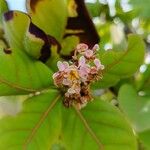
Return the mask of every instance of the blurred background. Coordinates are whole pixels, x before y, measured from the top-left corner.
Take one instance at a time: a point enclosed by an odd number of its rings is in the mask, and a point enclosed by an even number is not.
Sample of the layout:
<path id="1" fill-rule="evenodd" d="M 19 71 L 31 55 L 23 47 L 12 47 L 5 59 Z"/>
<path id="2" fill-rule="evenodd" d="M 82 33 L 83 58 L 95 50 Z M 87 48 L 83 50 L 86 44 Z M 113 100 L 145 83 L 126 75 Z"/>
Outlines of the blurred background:
<path id="1" fill-rule="evenodd" d="M 12 10 L 13 9 L 19 10 L 26 11 L 25 6 L 25 0 L 6 0 L 9 4 L 9 6 Z"/>

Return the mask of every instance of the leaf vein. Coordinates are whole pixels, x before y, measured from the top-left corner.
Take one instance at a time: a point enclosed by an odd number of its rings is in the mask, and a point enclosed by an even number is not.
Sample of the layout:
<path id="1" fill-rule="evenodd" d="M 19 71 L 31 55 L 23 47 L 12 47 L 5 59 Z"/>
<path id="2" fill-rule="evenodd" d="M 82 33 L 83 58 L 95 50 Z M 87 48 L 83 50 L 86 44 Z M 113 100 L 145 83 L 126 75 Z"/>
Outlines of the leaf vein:
<path id="1" fill-rule="evenodd" d="M 34 127 L 31 132 L 27 138 L 28 139 L 25 139 L 23 146 L 23 150 L 26 150 L 28 145 L 32 140 L 37 131 L 45 120 L 48 115 L 55 105 L 60 97 L 60 95 L 58 95 L 53 101 L 48 108 L 42 115 L 37 123 Z"/>

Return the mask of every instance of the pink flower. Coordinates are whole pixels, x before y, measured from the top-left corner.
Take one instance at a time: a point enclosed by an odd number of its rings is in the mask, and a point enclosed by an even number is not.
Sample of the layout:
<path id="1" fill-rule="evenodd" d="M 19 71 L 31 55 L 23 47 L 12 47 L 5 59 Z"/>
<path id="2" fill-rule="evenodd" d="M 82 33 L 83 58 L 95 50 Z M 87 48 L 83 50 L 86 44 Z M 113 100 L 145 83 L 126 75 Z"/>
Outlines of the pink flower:
<path id="1" fill-rule="evenodd" d="M 86 79 L 87 78 L 90 71 L 90 69 L 89 65 L 85 64 L 85 65 L 80 67 L 79 72 L 79 74 L 82 79 Z"/>
<path id="2" fill-rule="evenodd" d="M 79 59 L 79 66 L 78 64 L 79 70 L 79 76 L 84 79 L 87 78 L 88 74 L 90 71 L 90 67 L 87 63 L 86 65 L 86 60 L 84 56 L 81 56 Z"/>
<path id="3" fill-rule="evenodd" d="M 80 52 L 78 53 L 86 51 L 88 49 L 88 45 L 83 43 L 79 44 L 78 44 L 76 49 L 78 50 L 76 51 Z"/>
<path id="4" fill-rule="evenodd" d="M 86 62 L 86 60 L 84 56 L 81 56 L 79 59 L 79 65 L 77 66 L 81 67 L 79 66 L 84 66 Z"/>
<path id="5" fill-rule="evenodd" d="M 79 109 L 80 109 L 86 105 L 91 99 L 90 85 L 92 82 L 102 78 L 102 74 L 101 70 L 105 68 L 104 67 L 96 56 L 96 51 L 100 48 L 98 47 L 100 46 L 96 45 L 91 49 L 88 48 L 88 45 L 82 43 L 77 46 L 71 61 L 69 63 L 65 61 L 58 61 L 57 66 L 58 66 L 58 70 L 57 72 L 53 74 L 54 84 L 58 87 L 63 89 L 65 96 L 65 98 L 63 102 L 66 107 L 68 107 L 74 105 Z"/>
<path id="6" fill-rule="evenodd" d="M 64 79 L 64 75 L 63 74 L 65 73 L 61 72 L 57 72 L 53 75 L 54 83 L 57 87 L 58 86 L 62 85 L 63 79 Z"/>
<path id="7" fill-rule="evenodd" d="M 85 53 L 85 57 L 88 58 L 92 58 L 94 56 L 94 52 L 91 50 L 86 50 Z"/>
<path id="8" fill-rule="evenodd" d="M 94 63 L 98 70 L 101 70 L 99 69 L 103 70 L 104 69 L 104 65 L 101 64 L 100 60 L 96 58 L 94 61 Z"/>
<path id="9" fill-rule="evenodd" d="M 99 59 L 95 59 L 94 62 L 95 66 L 99 69 L 101 65 L 101 63 Z"/>
<path id="10" fill-rule="evenodd" d="M 64 79 L 62 83 L 63 85 L 70 86 L 71 85 L 71 81 L 67 79 Z"/>
<path id="11" fill-rule="evenodd" d="M 63 61 L 65 62 L 58 61 L 57 64 L 59 71 L 64 71 L 69 68 L 69 66 L 68 62 Z"/>
<path id="12" fill-rule="evenodd" d="M 58 75 L 59 77 L 59 73 L 57 72 L 53 74 L 53 79 L 57 78 Z"/>
<path id="13" fill-rule="evenodd" d="M 99 49 L 99 45 L 97 44 L 96 43 L 92 49 L 94 51 L 98 51 Z"/>

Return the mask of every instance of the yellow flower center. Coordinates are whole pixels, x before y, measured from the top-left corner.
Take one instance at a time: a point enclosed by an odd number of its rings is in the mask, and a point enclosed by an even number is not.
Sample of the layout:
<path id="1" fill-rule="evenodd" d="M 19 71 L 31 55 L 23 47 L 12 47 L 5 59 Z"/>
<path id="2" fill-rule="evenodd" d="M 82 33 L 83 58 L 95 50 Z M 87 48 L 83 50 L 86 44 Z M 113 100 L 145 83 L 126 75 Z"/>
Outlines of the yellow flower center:
<path id="1" fill-rule="evenodd" d="M 68 77 L 71 81 L 74 80 L 79 79 L 79 75 L 77 70 L 71 70 Z"/>

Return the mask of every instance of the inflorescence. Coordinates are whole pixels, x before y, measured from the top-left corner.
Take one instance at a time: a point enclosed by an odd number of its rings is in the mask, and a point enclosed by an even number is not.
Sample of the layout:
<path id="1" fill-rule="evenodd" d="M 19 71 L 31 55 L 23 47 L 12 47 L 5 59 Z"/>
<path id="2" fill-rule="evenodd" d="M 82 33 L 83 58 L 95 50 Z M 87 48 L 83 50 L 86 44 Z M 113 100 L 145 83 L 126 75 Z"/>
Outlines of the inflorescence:
<path id="1" fill-rule="evenodd" d="M 54 73 L 53 77 L 54 81 L 54 84 L 64 92 L 65 98 L 63 102 L 66 107 L 69 107 L 73 105 L 79 109 L 80 109 L 85 106 L 88 102 L 92 100 L 91 92 L 90 91 L 90 87 L 91 83 L 102 78 L 102 70 L 104 69 L 104 65 L 102 65 L 100 61 L 96 56 L 97 51 L 99 50 L 99 46 L 97 44 L 91 49 L 88 48 L 88 45 L 84 44 L 78 44 L 76 48 L 72 57 L 72 59 L 69 63 L 65 61 L 61 62 L 62 61 L 58 61 L 57 64 L 59 71 L 55 73 Z"/>

